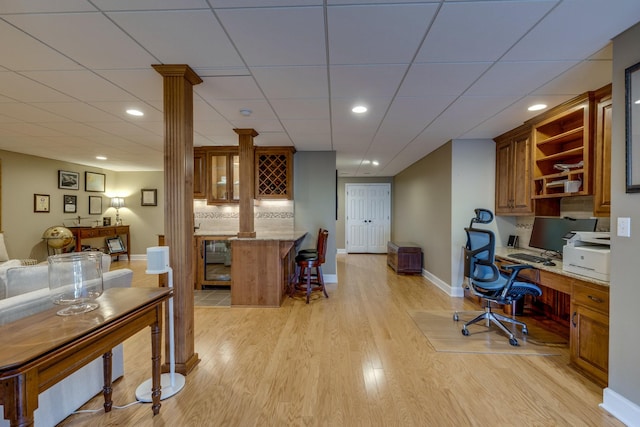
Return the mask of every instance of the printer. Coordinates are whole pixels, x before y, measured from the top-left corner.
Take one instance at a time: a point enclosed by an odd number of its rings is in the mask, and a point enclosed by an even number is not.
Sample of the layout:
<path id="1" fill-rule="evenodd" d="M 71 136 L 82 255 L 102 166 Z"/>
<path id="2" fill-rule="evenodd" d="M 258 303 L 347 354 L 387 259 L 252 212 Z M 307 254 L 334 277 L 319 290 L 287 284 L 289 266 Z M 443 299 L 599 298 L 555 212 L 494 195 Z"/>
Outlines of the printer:
<path id="1" fill-rule="evenodd" d="M 568 233 L 563 238 L 567 241 L 563 248 L 563 270 L 569 272 L 604 281 L 609 281 L 610 273 L 610 232 L 588 232 L 576 231 Z"/>

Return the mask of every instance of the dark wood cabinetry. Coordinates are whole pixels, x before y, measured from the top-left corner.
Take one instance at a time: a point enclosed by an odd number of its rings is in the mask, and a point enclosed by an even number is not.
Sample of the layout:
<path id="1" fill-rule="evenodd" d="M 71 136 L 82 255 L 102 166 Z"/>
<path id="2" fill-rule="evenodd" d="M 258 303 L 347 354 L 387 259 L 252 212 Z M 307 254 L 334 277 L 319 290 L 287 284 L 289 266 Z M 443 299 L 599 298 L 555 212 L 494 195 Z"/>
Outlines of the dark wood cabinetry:
<path id="1" fill-rule="evenodd" d="M 611 206 L 611 136 L 612 114 L 612 106 L 611 85 L 608 85 L 595 92 L 596 113 L 595 132 L 595 140 L 594 161 L 595 165 L 594 182 L 594 215 L 607 217 L 610 216 Z"/>
<path id="2" fill-rule="evenodd" d="M 194 150 L 193 189 L 193 195 L 194 199 L 204 199 L 207 197 L 206 188 L 206 179 L 207 175 L 206 166 L 206 156 L 204 151 L 197 146 Z"/>
<path id="3" fill-rule="evenodd" d="M 531 195 L 531 175 L 530 171 L 531 157 L 531 149 L 530 144 L 531 126 L 521 126 L 496 138 L 496 175 L 495 214 L 500 215 L 525 215 L 534 213 L 533 202 Z"/>
<path id="4" fill-rule="evenodd" d="M 258 199 L 291 199 L 293 196 L 293 148 L 270 148 L 256 148 L 255 153 L 255 197 Z"/>
<path id="5" fill-rule="evenodd" d="M 608 287 L 578 280 L 574 280 L 572 284 L 571 303 L 571 324 L 570 357 L 571 363 L 601 385 L 606 386 L 608 382 L 608 356 L 609 334 L 609 291 Z"/>
<path id="6" fill-rule="evenodd" d="M 399 242 L 388 242 L 387 263 L 389 266 L 399 274 L 422 274 L 422 252 L 420 247 L 413 243 Z"/>

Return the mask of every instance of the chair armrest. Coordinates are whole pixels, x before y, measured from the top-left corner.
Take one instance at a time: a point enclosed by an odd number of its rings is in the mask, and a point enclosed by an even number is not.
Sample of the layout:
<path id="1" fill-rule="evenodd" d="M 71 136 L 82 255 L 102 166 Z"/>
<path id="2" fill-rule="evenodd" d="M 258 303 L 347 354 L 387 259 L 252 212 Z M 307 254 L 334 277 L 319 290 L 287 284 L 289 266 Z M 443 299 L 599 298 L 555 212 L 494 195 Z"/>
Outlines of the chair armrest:
<path id="1" fill-rule="evenodd" d="M 511 265 L 507 265 L 501 266 L 501 268 L 508 271 L 511 270 L 516 270 L 516 272 L 519 272 L 520 270 L 534 268 L 532 265 L 524 264 L 509 264 Z"/>

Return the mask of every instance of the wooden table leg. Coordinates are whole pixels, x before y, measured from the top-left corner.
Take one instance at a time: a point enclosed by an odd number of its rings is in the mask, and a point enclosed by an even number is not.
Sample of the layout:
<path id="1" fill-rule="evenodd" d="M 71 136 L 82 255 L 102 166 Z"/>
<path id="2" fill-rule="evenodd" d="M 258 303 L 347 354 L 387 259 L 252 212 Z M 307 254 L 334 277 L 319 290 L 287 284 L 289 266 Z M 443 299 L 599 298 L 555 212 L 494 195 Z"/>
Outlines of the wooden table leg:
<path id="1" fill-rule="evenodd" d="M 160 399 L 161 401 L 161 329 L 160 325 L 162 313 L 160 305 L 156 307 L 156 322 L 151 327 L 152 362 L 152 390 L 151 394 L 152 400 L 152 408 L 154 416 L 158 414 L 161 406 Z"/>
<path id="2" fill-rule="evenodd" d="M 103 389 L 104 401 L 104 406 L 105 412 L 110 412 L 112 408 L 112 390 L 112 351 L 103 354 L 103 369 L 104 385 Z"/>
<path id="3" fill-rule="evenodd" d="M 34 412 L 38 406 L 37 372 L 29 371 L 20 375 L 1 381 L 0 385 L 3 389 L 1 394 L 4 407 L 4 418 L 9 420 L 11 427 L 30 427 L 34 425 Z"/>

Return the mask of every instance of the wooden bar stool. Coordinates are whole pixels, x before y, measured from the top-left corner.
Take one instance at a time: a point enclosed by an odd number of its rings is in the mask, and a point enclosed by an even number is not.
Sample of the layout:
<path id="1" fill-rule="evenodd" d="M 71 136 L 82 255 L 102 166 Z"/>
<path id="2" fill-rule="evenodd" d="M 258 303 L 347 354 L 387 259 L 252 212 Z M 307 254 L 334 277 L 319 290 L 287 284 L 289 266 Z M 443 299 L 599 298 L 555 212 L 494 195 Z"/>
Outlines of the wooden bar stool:
<path id="1" fill-rule="evenodd" d="M 292 288 L 291 297 L 298 290 L 306 289 L 306 302 L 308 305 L 312 290 L 321 290 L 326 298 L 328 298 L 323 278 L 321 266 L 325 261 L 325 257 L 328 237 L 328 230 L 321 230 L 318 237 L 317 246 L 317 253 L 310 252 L 298 254 L 295 259 L 296 265 L 296 278 L 294 286 Z M 302 278 L 305 277 L 305 286 L 303 289 Z"/>

